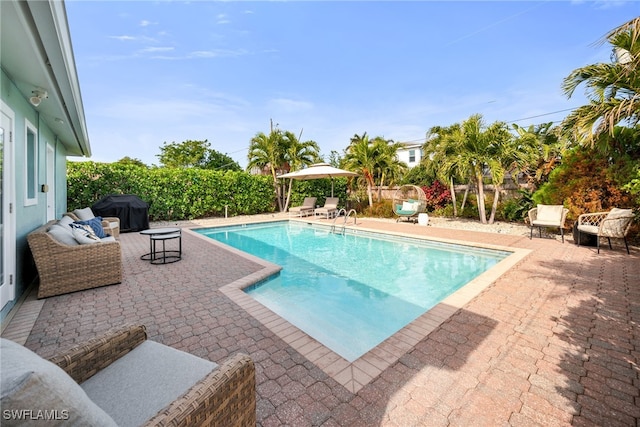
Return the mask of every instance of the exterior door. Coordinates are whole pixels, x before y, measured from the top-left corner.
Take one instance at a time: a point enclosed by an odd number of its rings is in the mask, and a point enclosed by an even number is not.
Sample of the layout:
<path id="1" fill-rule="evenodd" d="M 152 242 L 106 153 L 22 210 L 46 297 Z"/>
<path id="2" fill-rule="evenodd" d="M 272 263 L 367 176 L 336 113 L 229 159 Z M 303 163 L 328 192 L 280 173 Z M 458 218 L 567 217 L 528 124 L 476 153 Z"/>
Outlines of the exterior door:
<path id="1" fill-rule="evenodd" d="M 15 220 L 14 179 L 14 140 L 13 142 L 15 116 L 5 103 L 0 101 L 0 178 L 1 182 L 0 211 L 0 309 L 4 308 L 7 303 L 15 298 Z"/>
<path id="2" fill-rule="evenodd" d="M 46 194 L 47 208 L 47 221 L 50 221 L 56 218 L 55 203 L 55 150 L 51 145 L 47 144 L 46 149 L 46 180 L 47 190 Z"/>

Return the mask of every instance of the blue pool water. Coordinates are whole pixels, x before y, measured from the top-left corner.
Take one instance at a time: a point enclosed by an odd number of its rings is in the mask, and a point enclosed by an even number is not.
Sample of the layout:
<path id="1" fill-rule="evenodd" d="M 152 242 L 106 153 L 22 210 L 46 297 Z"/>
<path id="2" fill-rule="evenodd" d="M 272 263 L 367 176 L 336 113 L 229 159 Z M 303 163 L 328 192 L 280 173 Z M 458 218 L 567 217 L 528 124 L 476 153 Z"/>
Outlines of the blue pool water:
<path id="1" fill-rule="evenodd" d="M 271 223 L 197 230 L 199 233 L 283 267 L 280 274 L 244 290 L 255 299 L 349 361 L 354 361 L 434 306 L 439 302 L 512 253 L 415 239 L 395 237 L 377 233 L 361 232 L 346 235 L 331 233 L 326 227 L 296 222 L 275 222 Z"/>

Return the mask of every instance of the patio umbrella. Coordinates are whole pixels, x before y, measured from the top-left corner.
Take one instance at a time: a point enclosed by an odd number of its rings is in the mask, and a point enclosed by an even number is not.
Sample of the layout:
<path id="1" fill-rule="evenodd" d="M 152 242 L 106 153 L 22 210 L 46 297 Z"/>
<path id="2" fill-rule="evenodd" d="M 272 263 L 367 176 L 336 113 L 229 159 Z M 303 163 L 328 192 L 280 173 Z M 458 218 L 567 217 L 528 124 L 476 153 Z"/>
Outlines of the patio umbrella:
<path id="1" fill-rule="evenodd" d="M 300 180 L 304 180 L 324 178 L 331 178 L 332 188 L 331 197 L 333 197 L 334 186 L 333 179 L 335 177 L 340 177 L 357 176 L 357 173 L 333 167 L 327 163 L 318 163 L 312 165 L 307 168 L 292 172 L 277 176 L 277 178 L 287 178 Z"/>

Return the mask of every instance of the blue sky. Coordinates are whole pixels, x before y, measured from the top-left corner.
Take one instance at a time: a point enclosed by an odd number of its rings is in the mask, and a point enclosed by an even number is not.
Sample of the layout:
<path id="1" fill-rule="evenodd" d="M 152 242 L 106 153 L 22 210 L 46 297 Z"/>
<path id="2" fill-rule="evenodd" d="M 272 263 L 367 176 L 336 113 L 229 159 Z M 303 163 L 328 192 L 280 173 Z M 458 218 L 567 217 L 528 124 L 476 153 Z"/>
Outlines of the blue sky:
<path id="1" fill-rule="evenodd" d="M 225 1 L 67 1 L 66 6 L 92 151 L 92 161 L 111 162 L 127 156 L 155 165 L 163 143 L 207 139 L 213 149 L 227 154 L 246 167 L 249 142 L 257 132 L 268 133 L 270 119 L 281 128 L 317 142 L 326 158 L 332 150 L 342 153 L 354 134 L 385 137 L 400 142 L 422 142 L 429 127 L 451 125 L 479 112 L 488 124 L 498 120 L 526 125 L 562 120 L 568 110 L 585 103 L 583 86 L 570 100 L 563 95 L 560 83 L 572 70 L 588 64 L 609 61 L 610 47 L 596 43 L 609 31 L 640 14 L 640 3 L 629 1 L 488 1 L 404 1 L 311 1 L 269 2 Z"/>

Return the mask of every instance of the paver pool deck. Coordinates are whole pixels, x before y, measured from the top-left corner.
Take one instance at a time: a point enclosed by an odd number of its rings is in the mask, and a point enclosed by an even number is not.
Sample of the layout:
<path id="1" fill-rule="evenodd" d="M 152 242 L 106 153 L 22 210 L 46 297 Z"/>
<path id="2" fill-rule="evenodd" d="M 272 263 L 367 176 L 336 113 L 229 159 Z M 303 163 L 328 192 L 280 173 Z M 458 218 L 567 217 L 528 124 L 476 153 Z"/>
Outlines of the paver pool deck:
<path id="1" fill-rule="evenodd" d="M 28 300 L 2 333 L 8 337 L 27 325 L 25 345 L 45 357 L 125 322 L 146 324 L 151 339 L 216 362 L 240 351 L 249 354 L 256 363 L 257 389 L 257 417 L 259 426 L 560 426 L 564 425 L 637 426 L 640 418 L 640 249 L 632 246 L 630 256 L 619 241 L 612 248 L 576 247 L 569 236 L 564 244 L 558 239 L 480 232 L 360 219 L 357 227 L 524 250 L 525 256 L 460 307 L 453 307 L 425 336 L 416 338 L 410 346 L 396 339 L 387 344 L 400 349 L 356 385 L 341 380 L 337 372 L 345 367 L 333 367 L 280 332 L 285 327 L 270 324 L 229 297 L 228 286 L 260 273 L 265 266 L 189 232 L 183 233 L 183 259 L 175 264 L 151 265 L 139 257 L 148 251 L 148 237 L 135 233 L 121 234 L 124 278 L 120 284 L 35 301 Z M 24 317 L 36 318 L 31 325 Z"/>

